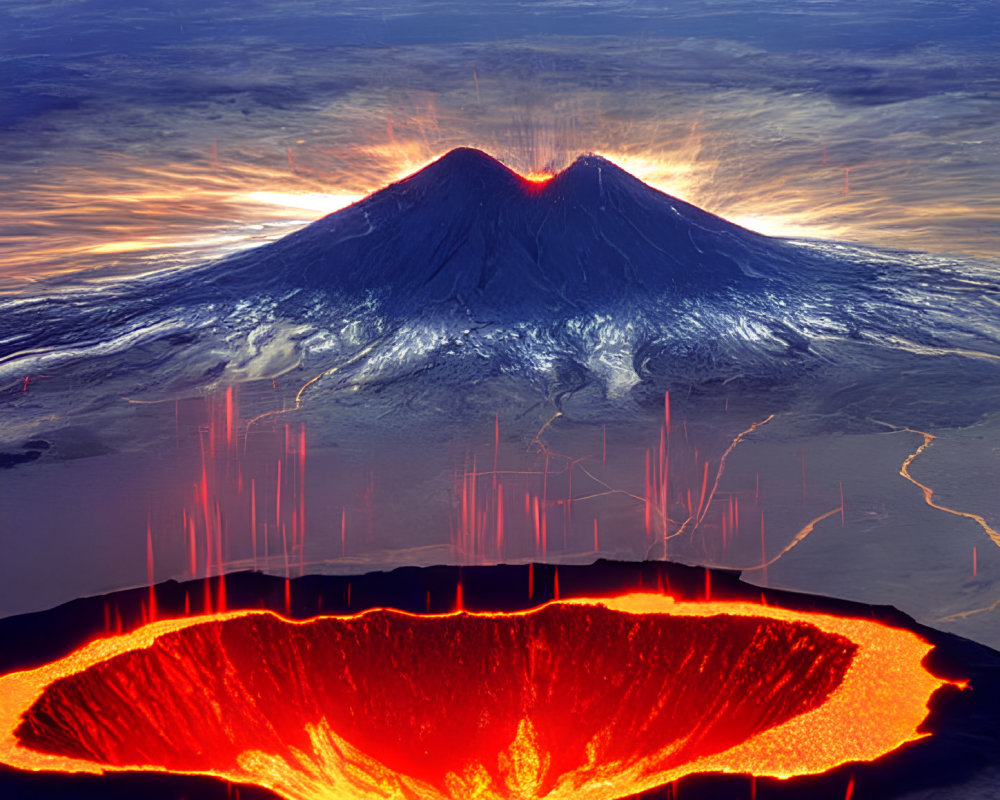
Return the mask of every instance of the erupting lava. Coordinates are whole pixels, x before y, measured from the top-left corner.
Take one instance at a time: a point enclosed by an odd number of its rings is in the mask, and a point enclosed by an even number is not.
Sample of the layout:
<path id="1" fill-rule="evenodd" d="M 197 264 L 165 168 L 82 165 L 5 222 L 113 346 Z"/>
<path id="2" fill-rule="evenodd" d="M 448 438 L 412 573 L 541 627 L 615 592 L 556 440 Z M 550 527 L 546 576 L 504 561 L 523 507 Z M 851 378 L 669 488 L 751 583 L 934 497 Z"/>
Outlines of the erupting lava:
<path id="1" fill-rule="evenodd" d="M 554 173 L 546 171 L 533 171 L 531 172 L 521 174 L 521 177 L 530 182 L 535 183 L 546 183 L 554 177 Z"/>
<path id="2" fill-rule="evenodd" d="M 782 777 L 821 772 L 848 761 L 872 760 L 917 737 L 932 693 L 944 683 L 920 666 L 931 646 L 915 634 L 870 621 L 731 602 L 681 603 L 663 595 L 639 593 L 612 598 L 562 600 L 525 612 L 416 615 L 385 609 L 293 622 L 266 611 L 239 611 L 156 622 L 127 634 L 97 640 L 56 662 L 0 678 L 0 762 L 22 769 L 85 772 L 124 770 L 203 774 L 263 786 L 290 800 L 388 798 L 428 800 L 470 798 L 621 798 L 696 772 L 729 772 Z"/>

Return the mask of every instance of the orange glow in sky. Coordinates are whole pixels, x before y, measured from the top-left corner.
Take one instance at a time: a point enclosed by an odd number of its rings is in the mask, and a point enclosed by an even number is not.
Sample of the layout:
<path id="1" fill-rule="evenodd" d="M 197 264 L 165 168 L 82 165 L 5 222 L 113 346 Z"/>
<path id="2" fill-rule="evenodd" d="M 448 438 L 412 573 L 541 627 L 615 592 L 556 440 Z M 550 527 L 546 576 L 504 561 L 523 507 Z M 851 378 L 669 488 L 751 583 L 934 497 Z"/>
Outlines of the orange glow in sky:
<path id="1" fill-rule="evenodd" d="M 532 171 L 521 175 L 524 179 L 533 183 L 544 183 L 550 180 L 555 176 L 550 172 L 536 172 Z"/>
<path id="2" fill-rule="evenodd" d="M 746 180 L 728 160 L 729 154 L 697 118 L 666 147 L 652 142 L 652 131 L 629 131 L 637 142 L 619 141 L 616 129 L 573 135 L 560 145 L 542 137 L 527 148 L 501 140 L 462 135 L 463 121 L 437 119 L 433 102 L 360 142 L 333 149 L 304 140 L 258 163 L 230 156 L 215 143 L 203 159 L 174 164 L 156 164 L 119 154 L 89 166 L 58 167 L 8 199 L 0 213 L 4 233 L 0 291 L 16 291 L 39 278 L 101 267 L 122 275 L 170 266 L 192 265 L 273 240 L 415 172 L 456 146 L 474 146 L 496 157 L 530 182 L 544 182 L 582 153 L 597 152 L 651 186 L 760 233 L 779 236 L 830 238 L 880 245 L 932 250 L 954 246 L 933 235 L 936 225 L 1000 216 L 1000 202 L 975 207 L 937 199 L 936 205 L 908 206 L 888 202 L 882 166 L 857 164 L 851 168 L 851 193 L 843 193 L 844 168 L 824 161 L 823 151 L 803 158 L 802 174 L 763 173 Z M 990 255 L 990 243 L 982 237 L 965 243 L 964 252 Z"/>

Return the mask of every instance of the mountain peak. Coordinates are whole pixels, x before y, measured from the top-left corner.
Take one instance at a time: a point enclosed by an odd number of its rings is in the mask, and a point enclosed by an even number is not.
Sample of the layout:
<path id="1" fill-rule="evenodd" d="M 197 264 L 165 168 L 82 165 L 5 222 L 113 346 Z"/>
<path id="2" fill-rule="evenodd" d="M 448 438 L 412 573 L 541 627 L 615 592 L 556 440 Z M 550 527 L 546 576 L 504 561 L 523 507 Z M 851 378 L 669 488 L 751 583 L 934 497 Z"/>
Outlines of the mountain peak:
<path id="1" fill-rule="evenodd" d="M 484 169 L 501 170 L 509 172 L 510 170 L 498 160 L 481 150 L 465 146 L 452 149 L 433 162 L 430 166 L 447 167 L 451 169 Z"/>
<path id="2" fill-rule="evenodd" d="M 433 162 L 407 178 L 404 182 L 417 181 L 421 183 L 440 184 L 444 183 L 479 184 L 511 183 L 520 180 L 515 173 L 499 161 L 481 150 L 468 147 L 459 147 L 449 151 Z"/>
<path id="3" fill-rule="evenodd" d="M 242 256 L 240 260 L 263 272 L 300 273 L 306 286 L 329 287 L 346 295 L 378 292 L 392 312 L 404 315 L 414 308 L 447 307 L 524 317 L 548 314 L 553 309 L 599 307 L 613 297 L 638 300 L 690 293 L 709 294 L 746 283 L 749 278 L 770 275 L 779 247 L 774 244 L 763 258 L 760 237 L 654 189 L 600 155 L 585 153 L 551 179 L 533 182 L 480 150 L 462 147 L 450 151 L 411 176 L 270 246 L 260 254 Z"/>
<path id="4" fill-rule="evenodd" d="M 638 179 L 611 161 L 600 155 L 592 153 L 579 155 L 573 163 L 560 173 L 557 177 L 560 182 L 570 186 L 597 185 L 610 183 L 644 184 Z"/>
<path id="5" fill-rule="evenodd" d="M 568 168 L 563 172 L 574 171 L 580 171 L 611 168 L 615 170 L 622 171 L 619 167 L 605 157 L 595 153 L 586 153 L 578 156 Z"/>
<path id="6" fill-rule="evenodd" d="M 523 189 L 527 184 L 532 190 L 531 194 L 545 193 L 556 187 L 577 191 L 572 187 L 598 186 L 602 183 L 624 181 L 631 183 L 640 183 L 637 179 L 604 157 L 593 153 L 579 155 L 567 168 L 547 179 L 540 180 L 518 173 L 485 152 L 472 147 L 459 147 L 451 150 L 404 180 L 405 183 L 425 184 L 429 186 L 441 186 L 445 184 L 496 188 L 516 185 Z"/>

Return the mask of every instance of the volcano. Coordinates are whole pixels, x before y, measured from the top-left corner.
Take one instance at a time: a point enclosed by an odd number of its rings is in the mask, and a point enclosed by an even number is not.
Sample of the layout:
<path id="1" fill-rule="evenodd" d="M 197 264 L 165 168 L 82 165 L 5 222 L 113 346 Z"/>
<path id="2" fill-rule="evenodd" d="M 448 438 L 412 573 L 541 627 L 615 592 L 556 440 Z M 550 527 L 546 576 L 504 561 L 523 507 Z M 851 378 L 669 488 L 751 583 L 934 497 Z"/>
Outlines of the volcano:
<path id="1" fill-rule="evenodd" d="M 376 294 L 397 315 L 432 306 L 527 316 L 607 305 L 609 299 L 632 301 L 653 296 L 674 298 L 759 291 L 770 281 L 792 279 L 794 266 L 802 267 L 803 253 L 785 243 L 751 232 L 648 186 L 603 157 L 585 154 L 548 181 L 527 180 L 480 150 L 459 147 L 413 175 L 274 243 L 229 261 L 220 269 L 219 282 L 276 280 L 288 285 L 321 288 L 343 295 Z"/>
<path id="2" fill-rule="evenodd" d="M 585 154 L 548 180 L 528 180 L 479 150 L 459 147 L 414 174 L 273 243 L 195 267 L 158 272 L 108 285 L 57 291 L 29 302 L 0 303 L 0 374 L 19 380 L 69 363 L 75 382 L 103 388 L 90 408 L 106 408 L 112 397 L 148 392 L 146 400 L 203 390 L 219 381 L 275 377 L 301 365 L 309 375 L 338 373 L 333 383 L 406 384 L 405 392 L 454 395 L 453 385 L 480 383 L 497 375 L 514 376 L 546 397 L 564 396 L 591 385 L 615 400 L 640 383 L 655 397 L 672 385 L 782 387 L 818 369 L 848 369 L 851 381 L 871 375 L 866 391 L 893 399 L 911 391 L 884 385 L 887 368 L 922 387 L 964 380 L 940 377 L 935 354 L 999 353 L 993 322 L 995 307 L 982 296 L 995 288 L 936 261 L 827 243 L 787 241 L 755 233 L 650 187 L 601 156 Z M 857 412 L 884 419 L 884 408 Z M 447 397 L 429 404 L 447 408 Z"/>

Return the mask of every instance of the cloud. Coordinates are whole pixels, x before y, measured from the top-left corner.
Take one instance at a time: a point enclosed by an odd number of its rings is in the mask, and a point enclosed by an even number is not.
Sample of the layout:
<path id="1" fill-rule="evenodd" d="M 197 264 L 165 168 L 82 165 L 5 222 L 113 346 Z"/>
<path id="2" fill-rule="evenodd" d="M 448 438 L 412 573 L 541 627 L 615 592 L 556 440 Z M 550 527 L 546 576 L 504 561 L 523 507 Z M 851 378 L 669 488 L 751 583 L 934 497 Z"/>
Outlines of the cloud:
<path id="1" fill-rule="evenodd" d="M 0 152 L 5 229 L 16 223 L 20 238 L 0 244 L 16 254 L 19 274 L 31 264 L 33 242 L 46 242 L 34 262 L 39 273 L 54 269 L 52 248 L 61 252 L 58 270 L 72 268 L 73 250 L 88 252 L 106 242 L 147 240 L 160 227 L 160 243 L 213 240 L 276 217 L 233 218 L 262 211 L 231 199 L 252 192 L 352 195 L 371 191 L 459 144 L 484 147 L 520 170 L 563 167 L 582 151 L 599 151 L 642 170 L 639 176 L 706 208 L 778 232 L 830 235 L 884 244 L 997 255 L 1000 124 L 1000 60 L 989 32 L 997 27 L 984 3 L 903 3 L 881 12 L 855 2 L 811 3 L 789 11 L 758 2 L 592 4 L 584 2 L 494 3 L 457 7 L 451 2 L 372 2 L 333 7 L 321 2 L 164 4 L 124 11 L 108 0 L 84 0 L 53 7 L 24 4 L 3 10 Z M 131 185 L 148 194 L 189 194 L 170 208 L 126 200 Z M 301 220 L 302 208 L 291 208 L 283 223 Z"/>

